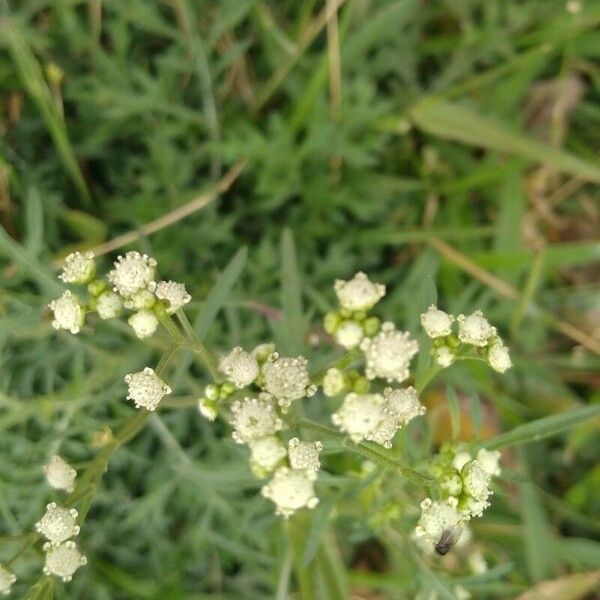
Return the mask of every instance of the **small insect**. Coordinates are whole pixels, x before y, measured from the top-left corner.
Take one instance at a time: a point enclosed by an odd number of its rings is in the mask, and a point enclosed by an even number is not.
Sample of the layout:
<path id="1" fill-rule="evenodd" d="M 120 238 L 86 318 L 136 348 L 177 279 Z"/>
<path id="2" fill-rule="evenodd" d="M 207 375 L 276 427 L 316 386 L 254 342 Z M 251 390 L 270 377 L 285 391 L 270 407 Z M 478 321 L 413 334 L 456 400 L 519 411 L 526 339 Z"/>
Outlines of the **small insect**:
<path id="1" fill-rule="evenodd" d="M 439 540 L 435 546 L 436 552 L 442 556 L 447 554 L 454 545 L 459 539 L 463 531 L 462 527 L 458 526 L 453 526 L 449 528 L 444 530 L 441 535 Z"/>

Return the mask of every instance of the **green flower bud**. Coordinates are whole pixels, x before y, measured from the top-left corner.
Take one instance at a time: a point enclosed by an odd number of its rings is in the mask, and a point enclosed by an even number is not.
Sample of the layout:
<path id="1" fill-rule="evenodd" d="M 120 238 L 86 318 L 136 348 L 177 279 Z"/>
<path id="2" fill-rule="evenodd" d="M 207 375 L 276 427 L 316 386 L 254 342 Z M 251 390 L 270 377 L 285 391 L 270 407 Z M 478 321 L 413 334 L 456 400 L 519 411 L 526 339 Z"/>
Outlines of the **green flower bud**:
<path id="1" fill-rule="evenodd" d="M 221 387 L 221 398 L 226 398 L 229 396 L 237 389 L 234 383 L 228 381 L 224 383 L 223 383 Z"/>
<path id="2" fill-rule="evenodd" d="M 381 322 L 379 318 L 375 316 L 372 316 L 365 319 L 362 324 L 365 332 L 365 335 L 370 337 L 376 335 L 379 331 L 381 324 Z"/>
<path id="3" fill-rule="evenodd" d="M 210 384 L 205 387 L 205 396 L 210 400 L 211 400 L 215 401 L 219 399 L 220 395 L 220 389 L 218 385 L 214 384 Z"/>
<path id="4" fill-rule="evenodd" d="M 340 314 L 333 311 L 331 311 L 325 314 L 323 325 L 325 330 L 328 334 L 332 335 L 339 324 L 341 320 Z"/>
<path id="5" fill-rule="evenodd" d="M 352 390 L 356 393 L 360 394 L 364 394 L 368 392 L 370 388 L 370 384 L 369 380 L 365 377 L 361 376 L 354 381 L 352 385 Z"/>
<path id="6" fill-rule="evenodd" d="M 87 289 L 91 296 L 96 297 L 100 296 L 108 287 L 107 282 L 100 280 L 94 280 L 88 284 Z"/>

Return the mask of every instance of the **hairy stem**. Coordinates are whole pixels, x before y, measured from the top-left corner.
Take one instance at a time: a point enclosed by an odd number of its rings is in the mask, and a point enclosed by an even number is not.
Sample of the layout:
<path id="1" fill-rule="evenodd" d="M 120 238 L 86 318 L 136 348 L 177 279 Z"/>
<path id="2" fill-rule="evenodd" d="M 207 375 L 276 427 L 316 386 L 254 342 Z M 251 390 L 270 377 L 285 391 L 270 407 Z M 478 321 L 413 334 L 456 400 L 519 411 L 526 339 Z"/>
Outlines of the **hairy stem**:
<path id="1" fill-rule="evenodd" d="M 399 474 L 418 486 L 428 491 L 435 484 L 435 480 L 399 463 L 382 451 L 365 442 L 355 443 L 342 433 L 330 427 L 308 419 L 301 419 L 297 421 L 287 421 L 290 425 L 313 431 L 318 434 L 334 440 L 338 442 L 343 446 L 350 449 L 377 464 L 383 468 Z"/>
<path id="2" fill-rule="evenodd" d="M 184 331 L 179 328 L 168 313 L 163 305 L 159 303 L 154 307 L 154 311 L 158 319 L 169 334 L 174 344 L 192 350 L 209 373 L 212 379 L 216 382 L 220 382 L 222 379 L 217 367 L 217 362 L 215 358 L 205 345 L 200 342 L 196 337 L 192 327 L 182 311 L 178 311 L 177 315 Z"/>

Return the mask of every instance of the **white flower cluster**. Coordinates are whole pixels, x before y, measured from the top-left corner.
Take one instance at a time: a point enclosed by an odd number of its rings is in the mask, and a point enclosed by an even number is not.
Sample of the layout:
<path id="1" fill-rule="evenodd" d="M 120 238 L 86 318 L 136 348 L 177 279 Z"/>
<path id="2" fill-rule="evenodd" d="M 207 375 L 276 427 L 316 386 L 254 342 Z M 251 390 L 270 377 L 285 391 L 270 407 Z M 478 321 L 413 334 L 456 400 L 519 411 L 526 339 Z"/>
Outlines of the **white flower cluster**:
<path id="1" fill-rule="evenodd" d="M 227 378 L 227 382 L 219 387 L 212 385 L 205 390 L 205 396 L 199 400 L 199 411 L 212 421 L 216 416 L 218 402 L 228 397 L 234 389 L 242 389 L 254 383 L 262 390 L 262 396 L 269 395 L 285 413 L 294 401 L 314 395 L 317 388 L 310 381 L 307 359 L 303 356 L 291 357 L 281 357 L 272 344 L 261 344 L 250 353 L 237 346 L 219 362 L 219 369 Z"/>
<path id="2" fill-rule="evenodd" d="M 256 398 L 249 397 L 234 402 L 231 407 L 231 424 L 233 428 L 232 437 L 238 444 L 248 444 L 251 454 L 250 462 L 253 473 L 260 479 L 274 473 L 271 481 L 262 487 L 262 494 L 273 501 L 276 506 L 276 513 L 287 518 L 302 507 L 313 508 L 319 502 L 314 492 L 314 485 L 320 465 L 319 454 L 322 449 L 321 442 L 308 443 L 293 437 L 289 442 L 287 448 L 281 438 L 280 432 L 283 428 L 283 422 L 277 411 L 278 406 L 269 393 L 262 393 Z"/>
<path id="3" fill-rule="evenodd" d="M 314 471 L 303 469 L 295 469 L 284 466 L 278 469 L 269 483 L 262 487 L 263 496 L 270 499 L 276 506 L 276 514 L 288 518 L 298 510 L 305 507 L 311 509 L 316 507 L 319 501 L 314 492 L 314 483 L 318 474 Z"/>
<path id="4" fill-rule="evenodd" d="M 239 389 L 246 387 L 255 381 L 259 374 L 259 364 L 255 356 L 238 346 L 234 348 L 226 357 L 221 360 L 219 367 L 221 372 L 226 375 L 231 382 Z"/>
<path id="5" fill-rule="evenodd" d="M 53 546 L 48 543 L 43 546 L 46 553 L 46 560 L 43 572 L 47 575 L 54 575 L 61 578 L 65 582 L 70 581 L 75 572 L 82 566 L 87 565 L 87 558 L 80 553 L 75 543 L 69 540 L 63 543 Z"/>
<path id="6" fill-rule="evenodd" d="M 288 409 L 292 402 L 305 397 L 310 397 L 316 393 L 316 386 L 311 384 L 308 369 L 308 361 L 304 356 L 292 357 L 281 357 L 277 352 L 273 352 L 262 366 L 262 388 L 275 399 L 284 412 Z"/>
<path id="7" fill-rule="evenodd" d="M 17 579 L 16 575 L 11 571 L 5 567 L 0 564 L 0 592 L 4 595 L 8 595 L 11 591 L 13 585 Z"/>
<path id="8" fill-rule="evenodd" d="M 69 465 L 63 458 L 57 455 L 53 455 L 48 464 L 42 467 L 49 485 L 55 489 L 64 490 L 70 493 L 74 491 L 74 482 L 77 474 L 76 470 Z"/>
<path id="9" fill-rule="evenodd" d="M 381 379 L 389 383 L 402 383 L 408 379 L 410 363 L 418 351 L 420 345 L 408 333 L 397 329 L 393 322 L 387 321 L 382 324 L 378 318 L 367 313 L 385 294 L 385 286 L 370 281 L 366 274 L 359 272 L 350 281 L 336 280 L 334 287 L 340 306 L 340 312 L 331 312 L 326 315 L 324 325 L 327 332 L 332 334 L 338 343 L 348 349 L 359 347 L 365 357 L 364 375 L 354 370 L 346 372 L 334 367 L 327 370 L 322 381 L 324 395 L 331 397 L 346 393 L 342 406 L 332 415 L 332 421 L 356 443 L 366 440 L 375 442 L 389 449 L 398 430 L 413 418 L 424 413 L 425 409 L 419 402 L 415 388 L 397 389 L 387 388 L 381 393 L 368 393 L 372 380 Z"/>
<path id="10" fill-rule="evenodd" d="M 360 346 L 365 355 L 366 365 L 365 373 L 368 379 L 382 378 L 390 383 L 394 381 L 401 383 L 409 377 L 409 364 L 418 351 L 418 342 L 412 339 L 409 333 L 398 331 L 393 323 L 386 322 L 381 326 L 381 330 L 375 337 L 363 339 Z"/>
<path id="11" fill-rule="evenodd" d="M 231 424 L 234 430 L 232 434 L 233 439 L 239 444 L 249 443 L 264 437 L 272 435 L 279 431 L 283 428 L 283 423 L 276 410 L 271 398 L 263 394 L 256 398 L 247 397 L 243 400 L 234 402 L 231 408 L 232 414 Z"/>
<path id="12" fill-rule="evenodd" d="M 369 317 L 367 313 L 379 300 L 385 296 L 385 285 L 371 282 L 366 274 L 358 271 L 351 280 L 336 280 L 334 286 L 340 307 L 339 311 L 332 311 L 325 316 L 325 330 L 335 338 L 336 342 L 348 350 L 359 346 L 364 337 L 376 333 L 379 327 L 379 319 L 375 317 Z"/>
<path id="13" fill-rule="evenodd" d="M 421 315 L 421 323 L 427 335 L 434 340 L 432 352 L 435 360 L 441 367 L 449 367 L 454 362 L 460 345 L 472 346 L 485 356 L 488 363 L 496 372 L 503 373 L 512 366 L 508 349 L 498 335 L 496 328 L 492 326 L 479 310 L 469 315 L 462 314 L 457 317 L 446 313 L 432 304 L 426 312 Z M 452 331 L 453 322 L 458 322 L 458 332 L 455 336 Z"/>
<path id="14" fill-rule="evenodd" d="M 90 297 L 85 301 L 67 289 L 61 297 L 48 304 L 54 315 L 52 325 L 57 329 L 64 329 L 76 334 L 82 329 L 86 312 L 95 311 L 102 320 L 118 317 L 125 308 L 135 311 L 127 320 L 138 338 L 142 339 L 153 335 L 159 324 L 155 311 L 157 300 L 163 303 L 168 314 L 172 314 L 181 308 L 192 299 L 186 290 L 184 284 L 171 281 L 155 281 L 155 274 L 157 263 L 155 259 L 135 251 L 130 251 L 123 256 L 119 256 L 112 269 L 107 276 L 108 283 L 99 279 L 94 279 L 96 272 L 93 252 L 76 252 L 66 257 L 62 272 L 58 278 L 67 283 L 77 285 L 86 285 Z"/>
<path id="15" fill-rule="evenodd" d="M 417 416 L 424 414 L 425 408 L 419 401 L 416 391 L 413 387 L 399 389 L 385 388 L 382 394 L 363 394 L 351 393 L 347 394 L 341 407 L 332 416 L 332 422 L 348 435 L 356 444 L 365 439 L 382 445 L 387 448 L 391 448 L 393 439 L 399 429 Z"/>
<path id="16" fill-rule="evenodd" d="M 77 524 L 78 510 L 61 506 L 51 501 L 46 507 L 46 512 L 35 525 L 36 532 L 45 537 L 47 541 L 43 546 L 45 553 L 45 565 L 42 571 L 47 575 L 54 575 L 61 578 L 65 582 L 70 580 L 79 567 L 85 565 L 87 561 L 86 557 L 81 554 L 72 538 L 79 534 L 81 528 Z M 65 460 L 58 455 L 54 455 L 48 464 L 43 467 L 48 482 L 51 487 L 71 493 L 74 489 L 74 483 L 77 473 Z M 2 591 L 2 575 L 0 571 L 0 591 Z"/>
<path id="17" fill-rule="evenodd" d="M 156 374 L 152 368 L 146 367 L 142 371 L 125 375 L 124 380 L 128 385 L 128 391 L 127 400 L 133 400 L 136 408 L 144 408 L 149 411 L 155 411 L 163 397 L 171 393 L 171 388 Z"/>
<path id="18" fill-rule="evenodd" d="M 422 515 L 415 530 L 420 546 L 431 551 L 435 548 L 441 553 L 445 553 L 438 547 L 450 542 L 456 542 L 462 528 L 472 517 L 481 517 L 490 503 L 489 498 L 493 493 L 490 487 L 492 477 L 500 474 L 499 460 L 500 452 L 480 449 L 475 458 L 463 447 L 454 445 L 444 446 L 432 465 L 432 473 L 438 480 L 443 499 L 433 501 L 428 498 L 422 504 Z M 456 539 L 450 540 L 451 533 L 456 533 Z"/>
<path id="19" fill-rule="evenodd" d="M 69 539 L 78 535 L 80 528 L 76 524 L 76 519 L 78 515 L 78 511 L 74 509 L 68 509 L 57 505 L 53 502 L 48 504 L 46 512 L 40 521 L 37 522 L 35 526 L 36 531 L 44 536 L 53 547 Z"/>

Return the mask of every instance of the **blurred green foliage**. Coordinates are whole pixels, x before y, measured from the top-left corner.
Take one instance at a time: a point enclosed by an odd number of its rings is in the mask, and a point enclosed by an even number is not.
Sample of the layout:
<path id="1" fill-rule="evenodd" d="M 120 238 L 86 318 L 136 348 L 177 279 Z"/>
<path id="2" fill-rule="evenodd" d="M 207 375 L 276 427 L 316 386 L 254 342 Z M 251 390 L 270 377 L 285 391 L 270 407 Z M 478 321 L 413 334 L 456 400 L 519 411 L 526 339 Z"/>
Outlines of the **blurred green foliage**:
<path id="1" fill-rule="evenodd" d="M 216 351 L 275 338 L 282 347 L 310 354 L 316 371 L 336 354 L 326 341 L 312 350 L 304 333 L 333 304 L 332 281 L 362 269 L 389 286 L 382 315 L 418 333 L 418 315 L 432 301 L 455 313 L 482 308 L 512 346 L 515 368 L 499 379 L 477 366 L 456 365 L 444 373 L 442 386 L 429 393 L 429 426 L 419 423 L 400 436 L 398 452 L 404 462 L 418 465 L 453 428 L 470 439 L 484 439 L 568 410 L 592 417 L 598 404 L 599 289 L 598 137 L 600 133 L 600 8 L 594 2 L 471 0 L 348 0 L 344 2 L 231 0 L 4 0 L 0 5 L 0 222 L 0 345 L 0 561 L 12 556 L 20 545 L 3 537 L 29 532 L 51 497 L 40 468 L 56 450 L 83 467 L 105 438 L 133 412 L 124 399 L 123 375 L 153 361 L 169 342 L 160 336 L 147 345 L 134 340 L 125 326 L 104 323 L 75 337 L 52 331 L 45 304 L 60 291 L 51 263 L 74 248 L 89 248 L 153 221 L 210 190 L 232 165 L 248 161 L 230 189 L 198 211 L 134 244 L 158 259 L 162 277 L 185 281 L 193 297 L 192 315 Z M 231 442 L 226 425 L 202 422 L 193 403 L 204 384 L 203 373 L 182 356 L 171 378 L 177 402 L 151 419 L 144 432 L 114 456 L 80 538 L 89 563 L 68 587 L 56 583 L 55 598 L 107 599 L 287 598 L 294 585 L 287 539 L 248 468 L 244 450 Z M 320 490 L 324 500 L 309 524 L 308 564 L 316 555 L 322 580 L 348 581 L 371 598 L 415 598 L 419 591 L 453 599 L 457 583 L 479 598 L 513 598 L 545 580 L 553 580 L 552 597 L 580 599 L 598 583 L 588 572 L 600 568 L 598 417 L 571 421 L 569 431 L 537 442 L 531 429 L 504 453 L 505 472 L 491 508 L 473 529 L 491 569 L 475 576 L 454 558 L 428 564 L 410 551 L 407 539 L 416 518 L 420 492 L 394 477 L 369 478 L 357 457 L 329 449 Z M 208 295 L 223 268 L 242 246 L 248 246 L 247 264 L 218 314 L 204 319 Z M 41 551 L 19 558 L 17 595 L 40 576 Z M 320 395 L 306 404 L 309 415 L 324 419 L 334 406 Z M 444 390 L 458 390 L 448 413 Z M 331 29 L 336 19 L 339 46 Z M 333 552 L 335 535 L 342 555 Z"/>

